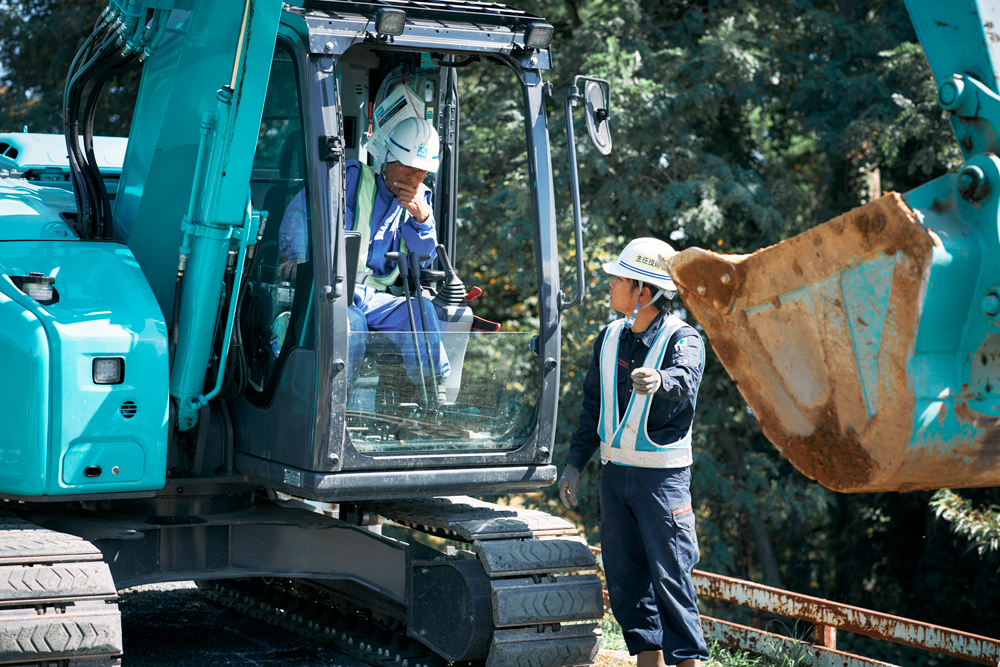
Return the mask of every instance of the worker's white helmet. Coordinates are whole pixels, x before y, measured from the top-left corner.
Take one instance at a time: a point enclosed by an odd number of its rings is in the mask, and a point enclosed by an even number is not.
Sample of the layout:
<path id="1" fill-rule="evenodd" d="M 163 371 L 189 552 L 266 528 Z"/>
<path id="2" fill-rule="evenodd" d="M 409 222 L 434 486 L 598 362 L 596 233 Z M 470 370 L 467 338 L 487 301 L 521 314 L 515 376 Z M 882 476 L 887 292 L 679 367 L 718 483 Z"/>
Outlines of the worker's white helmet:
<path id="1" fill-rule="evenodd" d="M 658 288 L 668 293 L 671 298 L 677 289 L 667 270 L 661 266 L 663 260 L 667 260 L 678 253 L 669 244 L 658 239 L 646 237 L 632 240 L 623 250 L 615 261 L 603 264 L 604 271 L 611 275 L 633 279 Z"/>
<path id="2" fill-rule="evenodd" d="M 381 163 L 396 161 L 407 166 L 432 173 L 436 173 L 439 163 L 439 138 L 431 123 L 421 118 L 415 117 L 409 117 L 399 122 L 392 130 L 387 138 L 385 145 L 386 157 Z"/>

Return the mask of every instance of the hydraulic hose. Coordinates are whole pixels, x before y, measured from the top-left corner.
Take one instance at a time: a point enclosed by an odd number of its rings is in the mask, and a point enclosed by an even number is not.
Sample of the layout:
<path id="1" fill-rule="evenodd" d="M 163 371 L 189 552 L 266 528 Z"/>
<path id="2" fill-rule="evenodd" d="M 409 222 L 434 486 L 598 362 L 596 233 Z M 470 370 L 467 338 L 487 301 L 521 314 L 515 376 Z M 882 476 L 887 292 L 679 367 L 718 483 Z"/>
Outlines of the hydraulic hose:
<path id="1" fill-rule="evenodd" d="M 169 369 L 172 370 L 173 364 L 179 332 L 179 328 L 178 324 L 180 315 L 181 295 L 183 291 L 184 279 L 188 255 L 181 253 L 178 265 L 172 308 L 172 315 L 168 357 Z"/>
<path id="2" fill-rule="evenodd" d="M 137 68 L 142 64 L 137 54 L 133 53 L 121 64 L 106 71 L 92 86 L 88 97 L 84 115 L 84 148 L 87 159 L 87 165 L 94 189 L 100 198 L 100 215 L 97 219 L 99 223 L 99 237 L 109 240 L 112 236 L 112 213 L 110 199 L 98 166 L 93 146 L 93 128 L 97 105 L 100 95 L 108 81 L 112 78 L 124 74 Z"/>

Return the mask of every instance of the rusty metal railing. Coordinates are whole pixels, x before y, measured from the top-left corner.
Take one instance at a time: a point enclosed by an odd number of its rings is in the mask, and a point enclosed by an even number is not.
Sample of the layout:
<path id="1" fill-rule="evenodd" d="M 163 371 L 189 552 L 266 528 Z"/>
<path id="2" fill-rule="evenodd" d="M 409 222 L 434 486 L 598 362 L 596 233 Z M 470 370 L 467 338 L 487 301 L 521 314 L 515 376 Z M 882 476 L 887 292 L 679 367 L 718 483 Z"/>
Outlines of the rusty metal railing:
<path id="1" fill-rule="evenodd" d="M 794 639 L 756 629 L 703 616 L 703 628 L 708 639 L 758 654 L 774 656 L 790 652 L 809 657 L 808 663 L 825 667 L 884 667 L 886 663 L 836 650 L 836 632 L 840 630 L 914 647 L 995 667 L 1000 666 L 1000 640 L 994 639 L 829 601 L 716 574 L 694 570 L 693 581 L 699 595 L 733 603 L 810 623 L 814 626 L 814 642 L 810 644 Z"/>

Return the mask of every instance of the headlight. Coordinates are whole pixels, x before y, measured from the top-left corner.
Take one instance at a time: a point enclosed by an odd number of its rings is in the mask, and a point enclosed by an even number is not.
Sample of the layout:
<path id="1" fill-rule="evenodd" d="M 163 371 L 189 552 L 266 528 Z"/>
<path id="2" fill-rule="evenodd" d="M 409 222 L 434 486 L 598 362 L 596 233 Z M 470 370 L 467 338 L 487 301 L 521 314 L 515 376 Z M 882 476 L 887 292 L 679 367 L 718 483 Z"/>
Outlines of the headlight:
<path id="1" fill-rule="evenodd" d="M 526 48 L 537 49 L 543 49 L 548 47 L 552 39 L 554 32 L 554 27 L 546 23 L 531 23 L 526 27 L 524 40 Z"/>
<path id="2" fill-rule="evenodd" d="M 124 379 L 124 359 L 119 357 L 112 358 L 95 358 L 93 362 L 93 383 L 102 385 L 121 384 Z"/>
<path id="3" fill-rule="evenodd" d="M 403 34 L 406 18 L 406 14 L 403 10 L 382 8 L 378 10 L 376 17 L 376 30 L 378 34 L 396 36 Z"/>

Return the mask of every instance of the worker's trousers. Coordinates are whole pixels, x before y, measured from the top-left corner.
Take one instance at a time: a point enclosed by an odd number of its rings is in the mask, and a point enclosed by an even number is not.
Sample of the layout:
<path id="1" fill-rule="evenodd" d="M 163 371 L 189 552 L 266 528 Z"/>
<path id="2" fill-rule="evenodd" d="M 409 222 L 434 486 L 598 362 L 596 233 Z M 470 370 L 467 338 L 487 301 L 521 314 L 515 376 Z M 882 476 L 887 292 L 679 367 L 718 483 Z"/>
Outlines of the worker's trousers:
<path id="1" fill-rule="evenodd" d="M 358 284 L 355 288 L 353 305 L 359 309 L 364 316 L 368 329 L 381 332 L 400 348 L 407 376 L 415 385 L 421 386 L 421 366 L 426 377 L 430 375 L 426 349 L 431 351 L 431 362 L 439 379 L 447 377 L 450 372 L 450 366 L 441 339 L 439 322 L 433 303 L 428 300 L 411 298 L 410 302 L 417 331 L 416 341 L 419 346 L 419 353 L 415 352 L 413 330 L 411 326 L 405 297 L 398 297 Z M 421 306 L 423 310 L 423 322 L 420 313 Z M 418 365 L 417 361 L 418 355 L 422 363 Z"/>
<path id="2" fill-rule="evenodd" d="M 608 463 L 602 466 L 600 490 L 602 556 L 613 614 L 620 625 L 630 654 L 635 655 L 643 651 L 663 650 L 666 664 L 672 665 L 686 659 L 708 659 L 708 651 L 701 625 L 691 573 L 699 558 L 699 554 L 690 494 L 690 467 L 670 469 L 639 468 Z"/>

